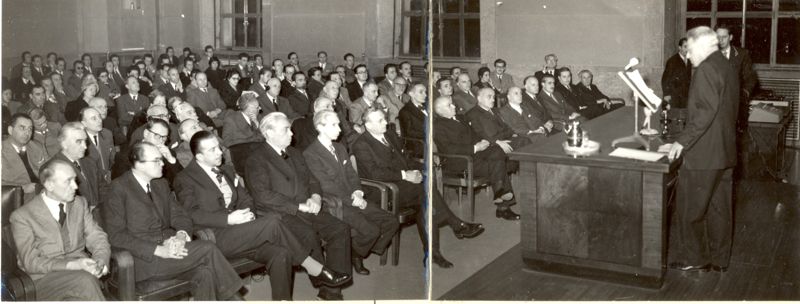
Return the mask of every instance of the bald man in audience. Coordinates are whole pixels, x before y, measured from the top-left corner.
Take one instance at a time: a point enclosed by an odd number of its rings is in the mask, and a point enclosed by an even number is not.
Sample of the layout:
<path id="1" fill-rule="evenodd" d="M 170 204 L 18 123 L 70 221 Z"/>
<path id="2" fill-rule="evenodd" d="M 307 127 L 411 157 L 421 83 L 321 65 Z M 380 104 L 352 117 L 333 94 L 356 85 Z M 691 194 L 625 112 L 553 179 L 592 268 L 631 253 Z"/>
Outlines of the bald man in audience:
<path id="1" fill-rule="evenodd" d="M 452 96 L 452 101 L 456 108 L 458 114 L 464 114 L 471 109 L 477 105 L 478 101 L 475 94 L 471 90 L 472 83 L 471 83 L 469 75 L 465 73 L 463 73 L 458 76 L 455 89 Z"/>
<path id="2" fill-rule="evenodd" d="M 186 90 L 186 101 L 193 106 L 198 108 L 210 118 L 214 121 L 215 126 L 223 127 L 224 119 L 227 114 L 227 106 L 220 96 L 217 90 L 209 85 L 207 75 L 203 72 L 198 72 L 194 74 L 194 86 L 189 86 Z"/>
<path id="3" fill-rule="evenodd" d="M 3 140 L 2 145 L 2 185 L 17 186 L 22 187 L 25 201 L 29 200 L 36 194 L 37 186 L 39 182 L 39 169 L 49 158 L 41 144 L 31 139 L 34 128 L 32 119 L 26 114 L 17 113 L 11 116 L 8 128 L 8 136 Z"/>
<path id="4" fill-rule="evenodd" d="M 87 135 L 87 153 L 86 157 L 94 161 L 100 174 L 107 182 L 111 182 L 111 170 L 116 152 L 113 142 L 112 134 L 110 130 L 103 128 L 103 122 L 100 113 L 94 108 L 86 108 L 81 111 L 81 123 L 85 128 Z"/>
<path id="5" fill-rule="evenodd" d="M 41 144 L 45 149 L 46 154 L 51 157 L 57 153 L 60 149 L 60 147 L 57 139 L 61 126 L 60 122 L 48 121 L 44 111 L 39 108 L 33 108 L 28 113 L 33 122 L 34 130 L 32 136 L 32 140 Z"/>
<path id="6" fill-rule="evenodd" d="M 564 124 L 571 120 L 582 117 L 573 106 L 567 103 L 563 96 L 555 90 L 555 77 L 554 77 L 547 74 L 543 76 L 541 81 L 542 89 L 538 95 L 538 99 L 545 108 L 547 112 L 552 118 L 557 129 L 563 130 Z"/>
<path id="7" fill-rule="evenodd" d="M 385 98 L 378 95 L 378 87 L 375 83 L 369 82 L 364 85 L 364 90 L 363 95 L 352 103 L 349 108 L 349 121 L 355 125 L 363 128 L 363 124 L 362 115 L 369 109 L 378 109 L 387 112 L 387 108 Z"/>
<path id="8" fill-rule="evenodd" d="M 474 157 L 474 174 L 476 178 L 484 177 L 488 179 L 493 191 L 493 201 L 497 207 L 496 217 L 508 220 L 519 220 L 519 215 L 509 208 L 516 203 L 509 175 L 517 168 L 511 164 L 503 149 L 508 147 L 508 143 L 500 144 L 492 142 L 478 135 L 463 118 L 457 116 L 455 106 L 449 98 L 445 97 L 435 99 L 434 106 L 435 115 L 433 129 L 434 133 L 433 139 L 439 151 L 446 154 L 458 154 Z M 467 167 L 467 162 L 459 159 L 448 159 L 444 161 L 444 173 L 455 174 L 463 174 Z"/>
<path id="9" fill-rule="evenodd" d="M 17 258 L 20 268 L 31 277 L 36 288 L 36 299 L 40 301 L 64 301 L 68 300 L 91 301 L 101 301 L 105 300 L 99 279 L 108 273 L 111 250 L 107 235 L 101 228 L 91 213 L 89 206 L 83 197 L 76 195 L 78 174 L 69 163 L 59 160 L 51 160 L 40 169 L 41 183 L 44 190 L 29 202 L 11 213 L 10 220 L 11 231 L 17 252 Z"/>
<path id="10" fill-rule="evenodd" d="M 513 87 L 508 90 L 508 103 L 497 111 L 502 121 L 508 125 L 514 133 L 521 137 L 527 137 L 533 143 L 546 136 L 551 132 L 553 126 L 552 121 L 542 121 L 530 104 L 523 102 L 521 89 L 517 87 Z"/>

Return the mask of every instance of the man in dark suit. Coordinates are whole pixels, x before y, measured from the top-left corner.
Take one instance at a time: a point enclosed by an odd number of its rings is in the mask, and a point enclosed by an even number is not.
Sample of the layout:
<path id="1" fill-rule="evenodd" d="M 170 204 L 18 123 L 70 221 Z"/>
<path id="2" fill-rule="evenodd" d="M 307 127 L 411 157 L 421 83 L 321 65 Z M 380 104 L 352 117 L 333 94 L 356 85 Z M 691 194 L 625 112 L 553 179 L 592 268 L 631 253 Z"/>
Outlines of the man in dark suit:
<path id="1" fill-rule="evenodd" d="M 352 100 L 356 100 L 364 95 L 364 87 L 369 79 L 369 75 L 368 71 L 367 66 L 363 64 L 358 64 L 354 69 L 356 81 L 346 84 L 347 91 L 349 96 Z"/>
<path id="2" fill-rule="evenodd" d="M 313 114 L 312 109 L 312 101 L 309 97 L 309 94 L 306 90 L 307 79 L 305 74 L 301 72 L 298 72 L 291 75 L 294 86 L 289 93 L 288 98 L 292 109 L 300 116 L 310 116 Z"/>
<path id="3" fill-rule="evenodd" d="M 293 92 L 294 85 L 292 81 L 292 76 L 296 73 L 301 71 L 296 71 L 294 65 L 286 65 L 283 71 L 284 79 L 281 80 L 281 96 L 288 98 L 290 93 Z"/>
<path id="4" fill-rule="evenodd" d="M 41 85 L 41 80 L 45 78 L 46 76 L 46 72 L 44 67 L 43 66 L 42 60 L 41 56 L 37 54 L 38 55 L 34 55 L 32 59 L 31 74 L 35 83 Z"/>
<path id="5" fill-rule="evenodd" d="M 302 265 L 309 256 L 310 249 L 303 246 L 276 214 L 256 218 L 253 200 L 245 188 L 243 180 L 232 172 L 221 169 L 223 155 L 219 141 L 215 135 L 207 131 L 200 131 L 191 138 L 190 145 L 194 159 L 176 178 L 175 189 L 179 201 L 187 211 L 196 229 L 209 228 L 214 231 L 217 246 L 226 257 L 246 257 L 267 265 L 271 283 L 273 300 L 291 300 L 292 278 L 292 265 Z M 347 281 L 335 281 L 334 274 L 327 269 L 327 274 L 319 276 L 318 282 L 328 284 L 339 284 Z"/>
<path id="6" fill-rule="evenodd" d="M 399 224 L 395 216 L 375 205 L 376 200 L 367 200 L 348 153 L 343 145 L 332 141 L 339 137 L 340 130 L 338 117 L 335 112 L 328 110 L 322 110 L 314 115 L 314 125 L 319 134 L 303 153 L 305 159 L 309 166 L 311 174 L 319 181 L 323 196 L 336 201 L 333 213 L 352 228 L 352 260 L 355 271 L 360 274 L 367 275 L 371 272 L 363 266 L 363 260 L 372 252 L 382 254 L 399 228 Z M 425 232 L 420 227 L 420 232 L 423 237 Z"/>
<path id="7" fill-rule="evenodd" d="M 734 46 L 731 43 L 735 36 L 731 33 L 729 28 L 724 25 L 717 27 L 716 32 L 719 42 L 719 49 L 723 56 L 729 61 L 738 77 L 740 82 L 740 93 L 742 101 L 748 101 L 755 89 L 758 82 L 757 76 L 753 68 L 753 64 L 750 54 L 746 49 Z"/>
<path id="8" fill-rule="evenodd" d="M 284 113 L 274 112 L 264 117 L 258 127 L 266 140 L 247 158 L 245 172 L 248 190 L 254 198 L 257 215 L 279 214 L 282 220 L 306 247 L 312 248 L 311 256 L 318 261 L 325 261 L 325 265 L 337 272 L 348 275 L 352 273 L 350 261 L 350 241 L 349 226 L 326 211 L 320 212 L 323 204 L 319 182 L 311 175 L 300 151 L 289 146 L 291 140 L 290 121 Z M 341 298 L 340 290 L 321 290 L 319 297 L 324 298 Z M 326 242 L 324 257 L 320 239 Z"/>
<path id="9" fill-rule="evenodd" d="M 595 101 L 585 102 L 580 97 L 576 88 L 572 83 L 572 75 L 569 68 L 564 67 L 557 70 L 557 75 L 558 75 L 555 89 L 563 98 L 565 102 L 573 107 L 582 116 L 591 119 L 604 113 L 602 106 L 597 104 Z"/>
<path id="10" fill-rule="evenodd" d="M 320 68 L 323 77 L 327 77 L 333 70 L 333 65 L 327 62 L 327 53 L 324 51 L 320 51 L 317 53 L 318 61 L 310 63 L 305 68 L 305 70 L 315 67 Z"/>
<path id="11" fill-rule="evenodd" d="M 154 145 L 144 142 L 133 144 L 130 158 L 133 165 L 129 171 L 112 182 L 112 194 L 102 211 L 111 245 L 117 248 L 129 251 L 134 259 L 135 281 L 174 279 L 188 280 L 193 282 L 192 294 L 195 300 L 211 301 L 242 298 L 238 292 L 243 285 L 239 276 L 216 246 L 210 241 L 192 240 L 193 225 L 191 219 L 177 202 L 165 180 L 161 179 L 163 162 L 162 155 Z"/>
<path id="12" fill-rule="evenodd" d="M 33 77 L 31 69 L 33 69 L 29 66 L 24 66 L 21 71 L 21 77 L 13 79 L 13 89 L 14 95 L 17 100 L 23 100 L 28 97 L 32 90 L 34 86 L 37 86 L 37 84 Z"/>
<path id="13" fill-rule="evenodd" d="M 540 139 L 547 136 L 552 129 L 553 125 L 551 121 L 543 120 L 530 103 L 523 102 L 521 89 L 517 87 L 512 87 L 507 91 L 508 103 L 504 106 L 495 112 L 507 126 L 516 134 L 520 137 L 526 137 L 534 144 Z M 535 82 L 535 77 L 531 77 Z"/>
<path id="14" fill-rule="evenodd" d="M 472 84 L 471 84 L 469 75 L 465 73 L 458 75 L 456 83 L 456 87 L 452 95 L 452 101 L 456 108 L 458 114 L 462 115 L 477 105 L 477 100 L 471 89 Z"/>
<path id="15" fill-rule="evenodd" d="M 495 91 L 491 88 L 483 88 L 478 91 L 478 106 L 473 108 L 465 114 L 465 119 L 471 126 L 473 130 L 478 136 L 487 140 L 501 147 L 505 153 L 509 153 L 515 149 L 521 148 L 531 143 L 527 137 L 519 136 L 500 118 L 498 111 L 495 110 L 494 103 Z"/>
<path id="16" fill-rule="evenodd" d="M 686 271 L 708 270 L 709 266 L 713 271 L 725 272 L 729 266 L 733 231 L 732 200 L 732 173 L 736 163 L 736 121 L 740 94 L 738 74 L 718 49 L 718 36 L 710 27 L 700 26 L 687 32 L 688 54 L 694 67 L 687 108 L 689 114 L 686 126 L 674 143 L 661 146 L 658 151 L 669 151 L 668 157 L 673 160 L 683 155 L 683 163 L 680 169 L 677 192 L 676 216 L 678 224 L 678 240 L 680 250 L 673 267 Z"/>
<path id="17" fill-rule="evenodd" d="M 150 101 L 148 97 L 138 93 L 140 88 L 137 78 L 132 77 L 128 77 L 125 85 L 129 92 L 118 97 L 116 108 L 117 112 L 117 121 L 124 134 L 131 132 L 131 124 L 135 117 L 143 114 L 147 110 L 150 105 Z"/>
<path id="18" fill-rule="evenodd" d="M 394 63 L 389 63 L 384 66 L 383 70 L 384 74 L 384 78 L 379 84 L 379 90 L 382 95 L 388 95 L 394 93 L 394 80 L 398 77 L 397 67 Z"/>
<path id="19" fill-rule="evenodd" d="M 119 88 L 124 87 L 127 81 L 127 77 L 123 73 L 125 70 L 121 67 L 119 57 L 117 54 L 112 54 L 109 59 L 113 66 L 113 71 L 109 75 Z"/>
<path id="20" fill-rule="evenodd" d="M 542 70 L 536 72 L 534 75 L 539 81 L 541 83 L 544 75 L 550 75 L 554 77 L 559 76 L 556 74 L 558 59 L 555 54 L 547 54 L 544 58 L 545 64 Z"/>
<path id="21" fill-rule="evenodd" d="M 425 149 L 424 144 L 424 140 L 426 137 L 425 128 L 428 118 L 428 111 L 426 105 L 427 97 L 426 88 L 427 84 L 418 83 L 411 87 L 408 94 L 411 98 L 411 102 L 405 104 L 399 113 L 400 128 L 404 137 L 423 141 L 408 141 L 405 145 L 405 147 L 413 156 L 422 158 Z"/>
<path id="22" fill-rule="evenodd" d="M 108 264 L 111 254 L 111 250 L 106 233 L 101 229 L 92 215 L 89 207 L 84 199 L 76 195 L 74 186 L 77 174 L 68 163 L 58 160 L 51 160 L 42 167 L 40 174 L 44 191 L 12 213 L 10 217 L 11 230 L 17 251 L 17 257 L 20 268 L 33 278 L 36 289 L 36 301 L 63 301 L 68 300 L 101 301 L 105 300 L 102 290 L 102 284 L 98 279 L 109 272 Z"/>
<path id="23" fill-rule="evenodd" d="M 78 195 L 82 196 L 92 210 L 107 201 L 109 194 L 109 184 L 102 174 L 102 171 L 98 170 L 96 162 L 92 159 L 86 156 L 87 144 L 87 135 L 85 127 L 79 122 L 69 122 L 62 127 L 59 136 L 59 142 L 62 150 L 52 158 L 57 159 L 70 163 L 77 174 Z"/>
<path id="24" fill-rule="evenodd" d="M 273 112 L 281 112 L 291 119 L 295 119 L 299 116 L 293 109 L 288 99 L 280 96 L 281 85 L 279 79 L 275 78 L 270 78 L 263 80 L 266 76 L 262 70 L 262 75 L 259 83 L 255 84 L 251 88 L 256 88 L 256 92 L 259 94 L 258 99 L 262 115 L 266 115 Z M 263 96 L 261 90 L 265 90 Z"/>
<path id="25" fill-rule="evenodd" d="M 667 60 L 666 65 L 661 80 L 663 94 L 663 98 L 670 106 L 678 116 L 677 118 L 681 119 L 685 117 L 689 88 L 691 80 L 692 65 L 690 60 L 687 56 L 688 47 L 686 38 L 680 38 L 678 45 L 678 52 Z"/>
<path id="26" fill-rule="evenodd" d="M 94 161 L 97 169 L 101 178 L 108 182 L 111 182 L 111 170 L 116 152 L 114 147 L 112 134 L 110 130 L 103 128 L 103 122 L 99 112 L 93 108 L 86 108 L 81 111 L 81 124 L 85 127 L 87 138 L 87 151 L 86 158 Z"/>
<path id="27" fill-rule="evenodd" d="M 405 207 L 420 207 L 417 211 L 417 227 L 423 246 L 423 251 L 428 252 L 427 236 L 424 229 L 425 225 L 420 224 L 426 218 L 425 214 L 426 197 L 424 187 L 424 164 L 408 159 L 401 151 L 399 140 L 392 132 L 387 132 L 385 116 L 381 111 L 369 111 L 365 116 L 367 132 L 361 135 L 354 145 L 354 153 L 360 168 L 359 175 L 364 178 L 393 183 L 398 186 L 400 204 Z M 481 224 L 467 223 L 455 216 L 444 201 L 438 191 L 433 191 L 432 196 L 432 204 L 427 205 L 433 207 L 433 247 L 430 254 L 433 258 L 433 262 L 443 268 L 449 268 L 454 265 L 446 260 L 440 252 L 438 227 L 446 222 L 453 230 L 457 238 L 472 238 L 482 233 L 484 229 Z M 369 202 L 377 199 L 378 192 L 372 191 L 368 194 Z"/>
<path id="28" fill-rule="evenodd" d="M 577 92 L 579 97 L 582 101 L 583 104 L 592 104 L 597 106 L 600 110 L 601 115 L 617 109 L 624 106 L 624 101 L 618 99 L 613 100 L 601 92 L 597 86 L 593 84 L 593 74 L 588 70 L 583 70 L 579 72 L 580 83 L 573 85 L 573 87 Z"/>
<path id="29" fill-rule="evenodd" d="M 168 74 L 169 82 L 162 84 L 157 89 L 165 94 L 165 99 L 169 100 L 171 98 L 177 96 L 184 100 L 186 99 L 185 93 L 185 89 L 181 81 L 178 69 L 174 67 L 169 67 Z"/>
<path id="30" fill-rule="evenodd" d="M 574 107 L 567 103 L 561 94 L 555 91 L 555 77 L 551 76 L 548 74 L 543 76 L 541 81 L 542 89 L 537 98 L 545 108 L 547 112 L 551 117 L 557 129 L 563 130 L 564 125 L 568 120 L 572 120 L 581 117 L 581 114 L 577 113 Z"/>
<path id="31" fill-rule="evenodd" d="M 186 93 L 187 97 L 186 101 L 195 107 L 200 108 L 203 113 L 213 120 L 215 125 L 220 127 L 224 127 L 224 119 L 227 114 L 227 107 L 216 89 L 208 85 L 207 75 L 203 72 L 196 72 L 194 76 L 195 85 L 187 88 Z"/>
<path id="32" fill-rule="evenodd" d="M 433 132 L 434 131 L 433 139 L 439 151 L 448 154 L 457 154 L 470 156 L 474 157 L 474 177 L 488 177 L 494 193 L 493 200 L 497 207 L 496 217 L 508 220 L 518 220 L 520 216 L 509 208 L 515 204 L 513 190 L 510 180 L 510 173 L 516 168 L 508 164 L 508 159 L 503 149 L 496 143 L 491 143 L 486 139 L 481 137 L 461 118 L 457 118 L 455 106 L 449 98 L 445 97 L 435 99 L 434 110 L 437 115 L 434 120 Z M 452 174 L 463 174 L 466 169 L 466 161 L 455 159 L 444 159 L 443 164 L 443 170 Z"/>
<path id="33" fill-rule="evenodd" d="M 537 120 L 542 122 L 542 124 L 549 124 L 551 129 L 555 127 L 553 123 L 552 118 L 545 107 L 539 99 L 538 96 L 541 88 L 539 80 L 534 76 L 531 75 L 524 78 L 523 83 L 522 103 L 527 105 L 530 109 L 532 114 Z"/>

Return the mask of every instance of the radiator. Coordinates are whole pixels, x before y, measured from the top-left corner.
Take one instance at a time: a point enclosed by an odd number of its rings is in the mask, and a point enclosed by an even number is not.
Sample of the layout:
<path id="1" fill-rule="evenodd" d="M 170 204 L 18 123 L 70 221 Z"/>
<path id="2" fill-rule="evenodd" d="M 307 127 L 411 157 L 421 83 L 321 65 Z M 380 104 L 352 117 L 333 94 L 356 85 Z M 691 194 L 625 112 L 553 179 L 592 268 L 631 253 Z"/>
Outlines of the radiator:
<path id="1" fill-rule="evenodd" d="M 760 78 L 759 82 L 762 89 L 773 91 L 775 95 L 784 96 L 785 100 L 789 102 L 792 119 L 786 133 L 786 145 L 796 147 L 800 147 L 800 127 L 799 123 L 800 113 L 800 106 L 797 105 L 800 103 L 800 79 L 786 79 Z"/>

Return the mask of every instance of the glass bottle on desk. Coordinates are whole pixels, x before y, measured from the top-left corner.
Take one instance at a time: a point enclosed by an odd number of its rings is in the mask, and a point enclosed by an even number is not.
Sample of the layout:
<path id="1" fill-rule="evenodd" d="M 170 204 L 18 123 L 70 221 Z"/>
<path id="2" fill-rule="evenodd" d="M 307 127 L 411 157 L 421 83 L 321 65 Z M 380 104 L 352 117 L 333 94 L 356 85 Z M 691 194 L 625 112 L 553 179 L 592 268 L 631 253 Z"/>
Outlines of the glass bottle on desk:
<path id="1" fill-rule="evenodd" d="M 670 136 L 670 125 L 672 121 L 672 120 L 669 115 L 670 106 L 668 102 L 665 102 L 662 109 L 660 117 L 660 121 L 662 129 L 661 132 L 661 136 L 664 140 L 665 139 Z"/>
<path id="2" fill-rule="evenodd" d="M 580 125 L 580 120 L 572 120 L 566 122 L 564 128 L 565 134 L 566 132 L 567 142 L 568 146 L 573 147 L 581 147 L 583 143 L 583 131 Z"/>

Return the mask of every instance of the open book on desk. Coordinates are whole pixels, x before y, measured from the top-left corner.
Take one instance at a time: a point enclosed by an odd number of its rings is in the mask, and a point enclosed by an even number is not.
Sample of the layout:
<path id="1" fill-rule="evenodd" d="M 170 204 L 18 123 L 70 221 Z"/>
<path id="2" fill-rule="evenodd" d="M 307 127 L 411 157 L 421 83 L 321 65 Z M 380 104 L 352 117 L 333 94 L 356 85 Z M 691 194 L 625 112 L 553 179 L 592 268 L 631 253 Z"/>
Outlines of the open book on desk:
<path id="1" fill-rule="evenodd" d="M 667 155 L 666 153 L 655 152 L 649 151 L 645 151 L 629 148 L 619 147 L 612 151 L 609 156 L 625 158 L 633 159 L 652 162 L 658 161 Z"/>

